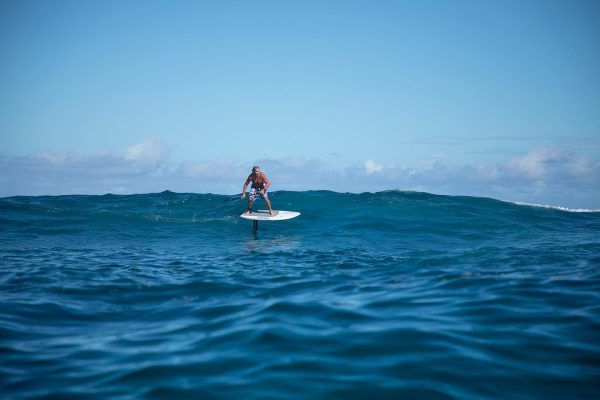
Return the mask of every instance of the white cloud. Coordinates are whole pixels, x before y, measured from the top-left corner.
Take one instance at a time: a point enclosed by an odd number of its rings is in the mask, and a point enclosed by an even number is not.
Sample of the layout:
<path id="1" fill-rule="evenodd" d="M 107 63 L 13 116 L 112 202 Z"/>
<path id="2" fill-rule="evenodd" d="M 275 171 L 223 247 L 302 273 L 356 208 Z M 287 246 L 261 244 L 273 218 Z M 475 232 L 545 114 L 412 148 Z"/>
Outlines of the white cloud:
<path id="1" fill-rule="evenodd" d="M 165 190 L 191 192 L 233 194 L 239 192 L 253 164 L 259 164 L 272 182 L 271 190 L 310 190 L 325 189 L 343 192 L 377 191 L 395 189 L 428 191 L 433 193 L 487 196 L 508 200 L 582 208 L 600 208 L 600 160 L 596 157 L 562 148 L 539 148 L 501 162 L 480 163 L 460 166 L 447 164 L 441 160 L 424 159 L 422 163 L 410 165 L 383 165 L 371 160 L 336 168 L 317 158 L 292 157 L 277 159 L 242 160 L 223 157 L 212 160 L 201 160 L 176 164 L 167 164 L 168 147 L 161 140 L 153 139 L 130 147 L 122 154 L 106 153 L 89 156 L 82 156 L 70 153 L 43 153 L 22 157 L 0 157 L 0 196 L 80 193 L 84 194 L 157 192 Z"/>
<path id="2" fill-rule="evenodd" d="M 600 160 L 594 160 L 588 155 L 574 152 L 564 148 L 558 147 L 552 147 L 550 148 L 536 148 L 521 156 L 512 158 L 505 162 L 497 165 L 501 178 L 525 181 L 526 180 L 534 181 L 561 182 L 566 185 L 574 185 L 596 184 L 600 183 Z"/>
<path id="3" fill-rule="evenodd" d="M 128 148 L 125 154 L 124 159 L 128 161 L 132 161 L 144 164 L 153 165 L 157 165 L 164 161 L 167 155 L 167 146 L 161 139 L 149 139 L 151 140 L 136 144 Z"/>
<path id="4" fill-rule="evenodd" d="M 364 166 L 366 171 L 368 175 L 379 172 L 383 170 L 383 165 L 378 164 L 372 160 L 369 159 L 364 162 Z"/>
<path id="5" fill-rule="evenodd" d="M 0 196 L 19 195 L 63 194 L 79 193 L 83 194 L 127 192 L 130 187 L 137 187 L 136 182 L 146 176 L 155 176 L 160 172 L 159 168 L 165 160 L 167 149 L 166 145 L 160 140 L 150 140 L 132 146 L 122 155 L 107 152 L 84 156 L 66 152 L 55 154 L 43 152 L 27 156 L 0 158 L 0 182 L 5 182 L 0 189 Z"/>
<path id="6" fill-rule="evenodd" d="M 565 155 L 563 150 L 559 148 L 540 148 L 532 150 L 523 156 L 513 158 L 504 165 L 506 169 L 513 172 L 517 175 L 535 179 L 542 178 L 553 170 L 554 165 L 559 164 L 564 164 Z"/>

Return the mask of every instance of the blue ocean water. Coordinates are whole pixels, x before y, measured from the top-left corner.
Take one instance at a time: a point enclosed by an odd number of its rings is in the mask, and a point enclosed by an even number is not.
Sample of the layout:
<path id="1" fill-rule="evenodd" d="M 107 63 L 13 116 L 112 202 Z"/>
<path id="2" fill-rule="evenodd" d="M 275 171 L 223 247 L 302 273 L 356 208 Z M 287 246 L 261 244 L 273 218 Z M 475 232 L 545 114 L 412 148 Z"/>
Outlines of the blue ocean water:
<path id="1" fill-rule="evenodd" d="M 236 196 L 171 193 L 119 196 L 16 197 L 0 199 L 0 397 L 4 399 L 418 399 L 591 399 L 600 397 L 600 212 L 581 212 L 514 204 L 485 198 L 441 196 L 411 192 L 346 194 L 324 191 L 280 192 L 270 194 L 275 209 L 301 211 L 301 217 L 283 222 L 261 222 L 257 231 L 239 216 L 246 204 Z"/>

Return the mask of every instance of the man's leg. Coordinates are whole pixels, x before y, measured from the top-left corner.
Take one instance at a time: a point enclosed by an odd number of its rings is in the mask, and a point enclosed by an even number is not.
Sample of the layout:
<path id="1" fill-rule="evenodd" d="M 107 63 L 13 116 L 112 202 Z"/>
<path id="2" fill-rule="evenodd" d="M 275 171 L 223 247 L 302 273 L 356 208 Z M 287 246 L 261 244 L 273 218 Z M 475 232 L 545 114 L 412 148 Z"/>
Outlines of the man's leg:
<path id="1" fill-rule="evenodd" d="M 250 215 L 251 213 L 253 202 L 254 201 L 249 199 L 248 201 L 247 212 L 246 210 L 246 215 Z"/>
<path id="2" fill-rule="evenodd" d="M 264 199 L 269 210 L 270 215 L 272 216 L 274 215 L 270 202 L 271 201 L 267 198 L 269 197 L 265 197 Z"/>

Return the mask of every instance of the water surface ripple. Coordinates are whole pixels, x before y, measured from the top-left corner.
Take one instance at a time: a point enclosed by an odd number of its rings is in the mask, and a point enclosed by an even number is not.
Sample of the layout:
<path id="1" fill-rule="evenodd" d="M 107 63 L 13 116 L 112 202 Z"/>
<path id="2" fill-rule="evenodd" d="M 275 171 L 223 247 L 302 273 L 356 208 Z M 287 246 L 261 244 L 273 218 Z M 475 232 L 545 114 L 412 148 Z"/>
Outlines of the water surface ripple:
<path id="1" fill-rule="evenodd" d="M 237 216 L 246 206 L 234 196 L 165 193 L 127 196 L 15 197 L 0 199 L 0 398 L 5 399 L 276 399 L 338 398 L 343 399 L 481 399 L 594 399 L 600 392 L 600 214 L 529 206 L 471 197 L 454 197 L 395 191 L 357 195 L 314 190 L 309 192 L 274 192 L 271 197 L 275 208 L 302 211 L 301 217 L 285 222 L 261 223 L 258 231 Z"/>

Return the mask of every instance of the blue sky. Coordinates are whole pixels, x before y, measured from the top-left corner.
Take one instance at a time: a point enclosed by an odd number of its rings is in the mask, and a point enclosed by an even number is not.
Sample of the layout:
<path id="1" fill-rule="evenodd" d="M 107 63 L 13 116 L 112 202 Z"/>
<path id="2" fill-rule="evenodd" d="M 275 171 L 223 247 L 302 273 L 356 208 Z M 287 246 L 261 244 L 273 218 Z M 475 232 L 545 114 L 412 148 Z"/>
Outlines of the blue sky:
<path id="1" fill-rule="evenodd" d="M 273 181 L 273 189 L 328 189 L 347 191 L 398 189 L 474 195 L 576 207 L 600 207 L 600 3 L 596 1 L 65 1 L 0 0 L 0 194 L 127 193 L 161 191 L 235 193 L 253 164 L 258 162 Z"/>

